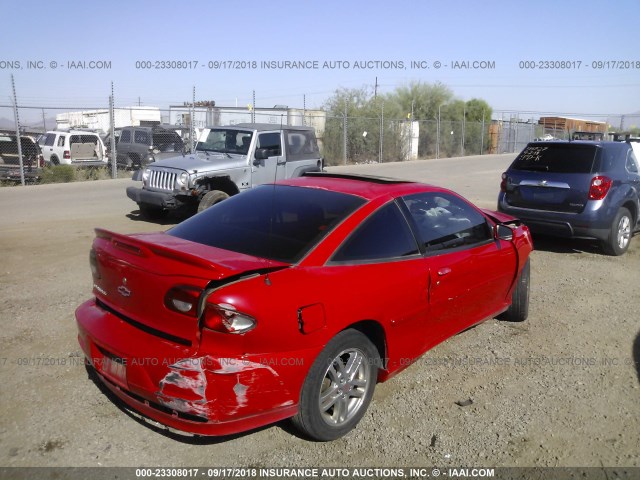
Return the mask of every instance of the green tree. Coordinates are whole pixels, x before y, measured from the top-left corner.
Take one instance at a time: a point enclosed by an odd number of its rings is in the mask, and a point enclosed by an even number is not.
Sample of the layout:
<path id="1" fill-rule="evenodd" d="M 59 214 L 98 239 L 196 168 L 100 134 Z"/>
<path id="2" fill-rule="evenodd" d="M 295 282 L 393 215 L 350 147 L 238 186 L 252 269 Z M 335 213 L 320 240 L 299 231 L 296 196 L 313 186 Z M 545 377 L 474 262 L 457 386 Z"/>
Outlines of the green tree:
<path id="1" fill-rule="evenodd" d="M 440 156 L 453 156 L 468 153 L 476 154 L 485 151 L 486 147 L 481 145 L 483 118 L 485 130 L 484 139 L 486 144 L 489 137 L 486 133 L 490 122 L 492 111 L 489 105 L 483 100 L 475 98 L 466 102 L 454 98 L 452 91 L 441 83 L 430 84 L 421 82 L 413 82 L 408 85 L 398 87 L 391 93 L 375 96 L 371 87 L 366 86 L 354 89 L 338 89 L 325 103 L 324 107 L 327 112 L 327 123 L 325 129 L 324 155 L 328 164 L 342 163 L 344 159 L 344 117 L 346 112 L 347 158 L 349 162 L 361 162 L 378 161 L 380 154 L 380 134 L 384 136 L 382 143 L 382 161 L 397 161 L 405 158 L 409 147 L 408 134 L 411 119 L 420 123 L 418 154 L 421 159 L 435 156 L 438 136 L 438 121 L 440 121 Z"/>

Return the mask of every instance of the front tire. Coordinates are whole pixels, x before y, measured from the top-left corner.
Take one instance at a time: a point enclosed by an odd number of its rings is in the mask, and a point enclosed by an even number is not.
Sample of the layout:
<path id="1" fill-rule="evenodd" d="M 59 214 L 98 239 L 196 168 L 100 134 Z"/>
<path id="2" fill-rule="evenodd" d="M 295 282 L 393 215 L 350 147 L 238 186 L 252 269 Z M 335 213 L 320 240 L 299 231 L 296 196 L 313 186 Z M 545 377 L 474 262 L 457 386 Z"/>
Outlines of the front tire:
<path id="1" fill-rule="evenodd" d="M 301 391 L 298 415 L 293 418 L 294 425 L 304 434 L 314 440 L 327 441 L 336 439 L 344 435 L 354 428 L 364 415 L 372 398 L 377 378 L 379 355 L 376 348 L 364 334 L 356 330 L 350 329 L 339 333 L 328 343 L 318 356 L 310 369 Z"/>
<path id="2" fill-rule="evenodd" d="M 502 319 L 513 322 L 521 322 L 527 319 L 529 307 L 530 285 L 530 262 L 528 258 L 522 270 L 516 286 L 512 294 L 512 303 L 503 315 Z"/>
<path id="3" fill-rule="evenodd" d="M 617 213 L 613 221 L 610 229 L 609 236 L 602 244 L 604 252 L 609 255 L 616 256 L 620 256 L 626 252 L 629 246 L 632 233 L 632 224 L 633 220 L 628 208 L 621 207 Z"/>
<path id="4" fill-rule="evenodd" d="M 228 198 L 229 196 L 228 194 L 222 191 L 214 190 L 215 191 L 210 191 L 205 194 L 201 200 L 198 205 L 198 210 L 197 208 L 198 213 L 205 210 L 211 206 L 219 202 Z"/>

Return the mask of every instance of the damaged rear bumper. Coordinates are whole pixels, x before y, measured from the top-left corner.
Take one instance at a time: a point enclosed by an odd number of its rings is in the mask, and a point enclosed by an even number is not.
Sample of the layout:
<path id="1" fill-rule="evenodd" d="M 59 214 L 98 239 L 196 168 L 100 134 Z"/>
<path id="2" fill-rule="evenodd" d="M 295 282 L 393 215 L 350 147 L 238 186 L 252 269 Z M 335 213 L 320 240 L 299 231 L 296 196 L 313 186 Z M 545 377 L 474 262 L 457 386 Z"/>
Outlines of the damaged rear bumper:
<path id="1" fill-rule="evenodd" d="M 285 352 L 235 356 L 225 352 L 224 357 L 201 352 L 198 345 L 178 344 L 141 329 L 99 306 L 94 299 L 77 308 L 78 339 L 87 361 L 105 385 L 130 408 L 165 426 L 188 433 L 202 435 L 228 435 L 252 429 L 290 417 L 297 413 L 299 392 L 305 376 L 317 352 Z"/>

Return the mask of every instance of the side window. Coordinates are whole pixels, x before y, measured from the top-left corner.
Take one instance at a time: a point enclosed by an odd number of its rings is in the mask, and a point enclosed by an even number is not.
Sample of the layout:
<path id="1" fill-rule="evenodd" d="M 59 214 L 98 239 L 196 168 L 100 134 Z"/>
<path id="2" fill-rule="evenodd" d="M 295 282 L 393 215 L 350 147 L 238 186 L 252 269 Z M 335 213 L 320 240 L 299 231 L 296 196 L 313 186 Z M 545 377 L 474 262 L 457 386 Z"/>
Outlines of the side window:
<path id="1" fill-rule="evenodd" d="M 58 139 L 57 146 L 60 147 L 64 147 L 65 143 L 66 137 L 65 135 L 60 135 Z"/>
<path id="2" fill-rule="evenodd" d="M 141 144 L 150 145 L 150 140 L 148 132 L 141 130 L 135 130 L 134 135 L 134 143 L 139 144 Z"/>
<path id="3" fill-rule="evenodd" d="M 628 151 L 626 162 L 626 170 L 632 173 L 638 173 L 638 161 L 635 155 L 633 150 L 630 148 Z"/>
<path id="4" fill-rule="evenodd" d="M 319 157 L 319 152 L 316 139 L 313 131 L 301 130 L 297 130 L 293 131 L 285 131 L 287 154 L 288 160 L 314 159 Z"/>
<path id="5" fill-rule="evenodd" d="M 450 194 L 438 192 L 429 192 L 408 196 L 403 199 L 417 227 L 421 241 L 427 252 L 455 248 L 483 243 L 492 239 L 491 231 L 484 216 L 463 200 Z"/>
<path id="6" fill-rule="evenodd" d="M 269 152 L 269 156 L 280 156 L 282 151 L 281 146 L 281 137 L 279 132 L 275 132 L 273 133 L 263 133 L 258 136 L 258 143 L 257 148 L 267 149 Z"/>
<path id="7" fill-rule="evenodd" d="M 50 133 L 46 135 L 45 145 L 48 146 L 53 146 L 55 142 L 56 133 Z"/>
<path id="8" fill-rule="evenodd" d="M 121 133 L 120 137 L 119 142 L 126 143 L 130 143 L 131 141 L 131 131 L 129 130 L 123 130 Z"/>
<path id="9" fill-rule="evenodd" d="M 385 260 L 410 256 L 419 253 L 418 247 L 407 221 L 394 201 L 382 207 L 365 220 L 363 224 L 352 234 L 333 256 L 332 262 L 351 262 Z"/>

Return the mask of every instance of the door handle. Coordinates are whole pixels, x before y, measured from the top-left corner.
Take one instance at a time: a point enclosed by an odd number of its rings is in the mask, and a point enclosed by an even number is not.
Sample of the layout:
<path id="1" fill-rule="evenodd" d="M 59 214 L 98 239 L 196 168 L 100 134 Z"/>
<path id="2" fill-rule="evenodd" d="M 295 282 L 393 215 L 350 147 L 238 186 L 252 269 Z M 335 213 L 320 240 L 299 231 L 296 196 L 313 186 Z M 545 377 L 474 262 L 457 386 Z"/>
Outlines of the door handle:
<path id="1" fill-rule="evenodd" d="M 443 267 L 437 271 L 438 276 L 443 276 L 448 274 L 452 271 L 451 268 L 447 267 Z"/>

